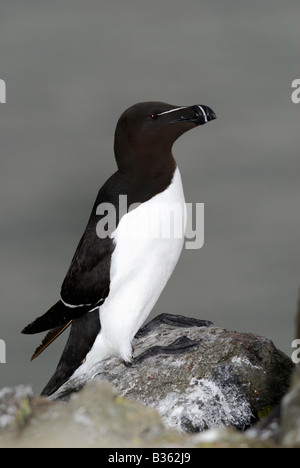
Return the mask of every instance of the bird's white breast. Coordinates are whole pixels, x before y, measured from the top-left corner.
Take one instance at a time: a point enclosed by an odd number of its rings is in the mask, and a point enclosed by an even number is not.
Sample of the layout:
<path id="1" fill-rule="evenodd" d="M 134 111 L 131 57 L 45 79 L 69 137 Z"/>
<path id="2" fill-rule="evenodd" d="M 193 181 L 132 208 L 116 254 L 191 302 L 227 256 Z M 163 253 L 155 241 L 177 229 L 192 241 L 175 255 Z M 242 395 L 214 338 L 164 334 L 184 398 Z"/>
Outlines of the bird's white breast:
<path id="1" fill-rule="evenodd" d="M 185 201 L 180 172 L 177 167 L 171 185 L 164 191 L 123 216 L 116 230 L 112 235 L 115 243 L 115 249 L 112 255 L 110 292 L 105 302 L 100 308 L 101 331 L 96 340 L 94 345 L 87 358 L 87 362 L 94 363 L 110 355 L 118 355 L 126 361 L 130 361 L 132 352 L 131 341 L 150 313 L 158 299 L 172 273 L 178 261 L 183 247 L 186 221 Z"/>

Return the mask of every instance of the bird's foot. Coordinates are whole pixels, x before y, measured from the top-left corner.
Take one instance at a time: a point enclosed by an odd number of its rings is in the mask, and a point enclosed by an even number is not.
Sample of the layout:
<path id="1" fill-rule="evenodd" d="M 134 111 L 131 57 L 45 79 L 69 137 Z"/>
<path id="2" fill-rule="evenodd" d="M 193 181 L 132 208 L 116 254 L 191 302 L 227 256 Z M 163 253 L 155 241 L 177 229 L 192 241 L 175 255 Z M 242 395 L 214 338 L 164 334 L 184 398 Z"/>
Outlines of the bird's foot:
<path id="1" fill-rule="evenodd" d="M 123 360 L 123 365 L 124 363 L 125 367 L 130 368 L 133 366 L 133 360 L 129 361 L 127 361 Z"/>
<path id="2" fill-rule="evenodd" d="M 184 316 L 171 314 L 161 314 L 155 318 L 139 330 L 136 335 L 135 338 L 139 339 L 147 335 L 151 332 L 157 328 L 162 324 L 169 325 L 179 328 L 204 327 L 208 327 L 212 325 L 212 322 L 205 320 L 201 320 Z"/>
<path id="3" fill-rule="evenodd" d="M 134 367 L 139 365 L 146 360 L 152 357 L 159 355 L 177 355 L 196 350 L 203 339 L 192 340 L 185 336 L 179 338 L 169 345 L 165 346 L 154 346 L 142 353 L 138 356 L 134 358 L 133 362 L 128 363 L 124 363 L 126 367 Z"/>
<path id="4" fill-rule="evenodd" d="M 175 355 L 185 353 L 197 349 L 202 339 L 191 340 L 186 336 L 184 336 L 179 338 L 169 345 L 165 346 L 153 346 L 136 357 L 129 362 L 123 361 L 125 366 L 129 368 L 140 364 L 151 357 L 159 355 Z M 212 325 L 212 322 L 205 320 L 201 320 L 184 316 L 171 314 L 161 314 L 147 324 L 138 331 L 135 337 L 137 339 L 143 338 L 159 327 L 161 325 L 168 325 L 179 328 L 208 327 Z"/>

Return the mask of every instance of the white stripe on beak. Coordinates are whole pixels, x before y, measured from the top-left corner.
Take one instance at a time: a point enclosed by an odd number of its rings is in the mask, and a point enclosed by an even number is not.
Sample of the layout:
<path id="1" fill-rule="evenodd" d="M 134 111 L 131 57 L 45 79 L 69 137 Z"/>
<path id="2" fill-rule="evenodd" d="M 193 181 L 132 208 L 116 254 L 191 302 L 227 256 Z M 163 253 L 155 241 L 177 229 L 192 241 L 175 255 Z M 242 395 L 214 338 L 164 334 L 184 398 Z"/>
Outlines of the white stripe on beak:
<path id="1" fill-rule="evenodd" d="M 208 123 L 208 119 L 206 114 L 202 106 L 198 105 L 200 106 L 198 106 L 203 114 L 205 122 L 206 123 Z"/>
<path id="2" fill-rule="evenodd" d="M 168 111 L 163 112 L 159 114 L 156 115 L 159 116 L 175 112 L 179 110 L 185 109 L 188 107 L 181 107 L 173 109 L 172 109 Z"/>

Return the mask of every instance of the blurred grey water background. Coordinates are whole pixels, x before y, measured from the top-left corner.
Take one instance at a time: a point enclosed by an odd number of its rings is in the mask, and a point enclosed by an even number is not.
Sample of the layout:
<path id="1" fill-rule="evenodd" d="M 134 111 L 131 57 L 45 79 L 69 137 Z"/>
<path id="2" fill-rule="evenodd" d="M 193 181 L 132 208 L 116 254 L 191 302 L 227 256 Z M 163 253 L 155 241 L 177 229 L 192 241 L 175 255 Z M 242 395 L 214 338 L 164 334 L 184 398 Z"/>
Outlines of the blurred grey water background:
<path id="1" fill-rule="evenodd" d="M 20 331 L 25 324 L 44 312 L 57 300 L 61 284 L 86 223 L 98 189 L 116 169 L 112 148 L 115 125 L 121 113 L 132 104 L 146 100 L 160 100 L 177 105 L 208 104 L 218 114 L 217 121 L 187 134 L 176 143 L 174 153 L 182 173 L 187 202 L 205 202 L 205 246 L 200 250 L 185 250 L 174 274 L 151 316 L 164 312 L 183 314 L 211 320 L 218 326 L 261 334 L 271 338 L 278 347 L 290 355 L 297 295 L 300 282 L 299 125 L 300 106 L 291 102 L 291 81 L 300 77 L 299 56 L 299 35 L 300 5 L 298 0 L 277 1 L 163 0 L 142 1 L 134 0 L 66 1 L 2 0 L 0 8 L 0 77 L 7 83 L 7 103 L 0 106 L 1 167 L 1 273 L 0 338 L 6 341 L 8 363 L 0 365 L 0 386 L 31 383 L 38 392 L 54 371 L 67 335 L 30 365 L 29 359 L 42 336 L 21 336 Z"/>

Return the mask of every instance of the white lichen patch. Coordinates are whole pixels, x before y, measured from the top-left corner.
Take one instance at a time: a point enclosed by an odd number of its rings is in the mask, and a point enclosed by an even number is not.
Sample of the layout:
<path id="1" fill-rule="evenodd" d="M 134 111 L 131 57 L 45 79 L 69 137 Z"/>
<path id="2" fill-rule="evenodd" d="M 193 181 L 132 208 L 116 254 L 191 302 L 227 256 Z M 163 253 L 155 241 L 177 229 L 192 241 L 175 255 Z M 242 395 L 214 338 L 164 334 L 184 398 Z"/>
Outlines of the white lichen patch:
<path id="1" fill-rule="evenodd" d="M 262 369 L 262 367 L 260 366 L 255 365 L 245 356 L 233 356 L 231 360 L 232 363 L 236 365 L 243 366 L 247 366 L 251 367 L 255 369 Z"/>
<path id="2" fill-rule="evenodd" d="M 211 380 L 203 379 L 198 380 L 194 378 L 190 380 L 190 385 L 183 394 L 175 392 L 170 393 L 161 401 L 157 407 L 166 425 L 170 427 L 176 427 L 180 430 L 202 431 L 208 429 L 225 426 L 249 426 L 252 415 L 251 408 L 246 398 L 242 398 L 234 385 L 223 388 Z"/>

